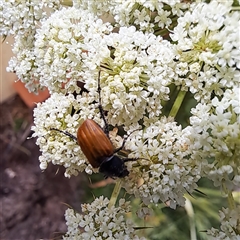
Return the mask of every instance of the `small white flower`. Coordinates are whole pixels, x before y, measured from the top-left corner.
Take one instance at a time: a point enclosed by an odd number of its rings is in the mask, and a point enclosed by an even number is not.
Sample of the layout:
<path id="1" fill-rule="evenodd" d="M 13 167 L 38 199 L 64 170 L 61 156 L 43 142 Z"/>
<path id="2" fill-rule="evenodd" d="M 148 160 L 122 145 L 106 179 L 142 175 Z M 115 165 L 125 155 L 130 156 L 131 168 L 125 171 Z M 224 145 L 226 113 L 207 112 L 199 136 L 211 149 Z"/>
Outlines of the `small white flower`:
<path id="1" fill-rule="evenodd" d="M 191 64 L 189 68 L 190 70 L 190 72 L 194 73 L 198 73 L 199 72 L 201 67 L 199 63 L 195 62 L 196 63 Z"/>

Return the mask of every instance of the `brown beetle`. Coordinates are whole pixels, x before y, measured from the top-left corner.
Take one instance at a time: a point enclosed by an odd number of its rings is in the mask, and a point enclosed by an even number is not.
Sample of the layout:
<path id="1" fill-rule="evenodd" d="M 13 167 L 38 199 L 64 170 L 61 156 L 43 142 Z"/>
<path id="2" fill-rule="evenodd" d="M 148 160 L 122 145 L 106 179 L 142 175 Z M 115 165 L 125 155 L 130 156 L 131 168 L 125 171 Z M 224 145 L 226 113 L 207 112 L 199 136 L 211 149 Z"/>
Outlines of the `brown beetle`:
<path id="1" fill-rule="evenodd" d="M 129 173 L 124 163 L 126 161 L 130 159 L 122 159 L 114 154 L 122 149 L 124 145 L 125 141 L 124 140 L 121 147 L 115 150 L 114 149 L 112 144 L 106 133 L 103 130 L 94 120 L 86 119 L 79 128 L 77 134 L 77 139 L 79 146 L 91 165 L 95 168 L 99 168 L 99 172 L 103 173 L 107 177 L 119 177 L 119 178 L 127 176 Z"/>

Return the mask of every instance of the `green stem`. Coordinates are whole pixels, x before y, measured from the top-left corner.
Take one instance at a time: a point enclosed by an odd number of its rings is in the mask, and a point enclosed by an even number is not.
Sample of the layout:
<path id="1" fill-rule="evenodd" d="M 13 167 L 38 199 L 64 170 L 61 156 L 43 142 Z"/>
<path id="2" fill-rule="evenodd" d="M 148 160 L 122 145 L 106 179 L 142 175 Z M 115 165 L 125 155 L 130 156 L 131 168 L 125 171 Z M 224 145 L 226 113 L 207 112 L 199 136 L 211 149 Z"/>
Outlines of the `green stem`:
<path id="1" fill-rule="evenodd" d="M 228 204 L 230 209 L 232 210 L 236 208 L 234 199 L 231 191 L 230 193 L 229 191 L 228 196 Z"/>
<path id="2" fill-rule="evenodd" d="M 186 94 L 186 91 L 182 91 L 180 90 L 176 99 L 169 114 L 169 116 L 174 117 L 176 117 L 177 114 L 179 109 L 180 109 L 180 107 Z"/>
<path id="3" fill-rule="evenodd" d="M 197 240 L 196 228 L 195 224 L 194 211 L 191 201 L 187 198 L 186 199 L 185 208 L 189 218 L 190 230 L 190 239 L 193 240 Z"/>
<path id="4" fill-rule="evenodd" d="M 120 179 L 118 179 L 116 183 L 110 199 L 108 206 L 108 208 L 110 208 L 115 205 L 116 202 L 120 191 L 121 189 L 122 184 L 122 180 Z"/>
<path id="5" fill-rule="evenodd" d="M 225 183 L 223 182 L 222 184 L 223 190 L 226 194 L 227 192 L 228 198 L 228 205 L 231 210 L 236 208 L 235 202 L 233 196 L 232 191 L 229 191 L 227 188 Z"/>

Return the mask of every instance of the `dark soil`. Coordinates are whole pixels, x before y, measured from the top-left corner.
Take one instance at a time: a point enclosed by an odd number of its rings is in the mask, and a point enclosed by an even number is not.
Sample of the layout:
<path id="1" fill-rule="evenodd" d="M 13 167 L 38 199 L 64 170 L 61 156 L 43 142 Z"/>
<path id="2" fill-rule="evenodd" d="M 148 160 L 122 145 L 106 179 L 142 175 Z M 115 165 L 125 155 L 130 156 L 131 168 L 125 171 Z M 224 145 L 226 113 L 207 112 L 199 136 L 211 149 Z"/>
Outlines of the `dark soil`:
<path id="1" fill-rule="evenodd" d="M 84 194 L 81 185 L 86 184 L 86 177 L 83 175 L 69 179 L 64 177 L 64 169 L 55 166 L 51 166 L 44 172 L 40 171 L 38 158 L 40 154 L 38 147 L 35 143 L 36 138 L 26 139 L 32 135 L 31 128 L 33 123 L 32 118 L 32 111 L 27 108 L 20 98 L 17 95 L 0 105 L 0 112 L 1 116 L 0 127 L 0 220 L 0 240 L 26 240 L 49 239 L 61 239 L 61 235 L 66 232 L 66 228 L 64 216 L 65 211 L 69 205 L 78 211 Z"/>

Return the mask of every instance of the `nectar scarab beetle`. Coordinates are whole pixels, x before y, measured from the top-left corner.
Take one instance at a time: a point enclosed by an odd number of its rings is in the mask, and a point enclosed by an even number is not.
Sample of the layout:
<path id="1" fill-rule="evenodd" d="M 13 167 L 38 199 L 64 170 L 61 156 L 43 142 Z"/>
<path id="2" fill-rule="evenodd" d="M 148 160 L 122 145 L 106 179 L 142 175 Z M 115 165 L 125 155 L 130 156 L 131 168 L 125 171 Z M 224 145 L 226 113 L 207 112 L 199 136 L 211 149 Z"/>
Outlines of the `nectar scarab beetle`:
<path id="1" fill-rule="evenodd" d="M 123 159 L 115 154 L 123 148 L 125 144 L 126 138 L 124 138 L 121 148 L 114 149 L 114 148 L 108 136 L 108 124 L 105 118 L 103 109 L 101 103 L 101 98 L 100 91 L 101 93 L 100 84 L 100 73 L 99 71 L 98 82 L 99 104 L 99 108 L 101 116 L 104 120 L 105 126 L 104 131 L 93 119 L 88 119 L 83 122 L 78 129 L 77 134 L 77 138 L 68 132 L 63 131 L 53 128 L 50 130 L 55 130 L 63 133 L 67 135 L 73 139 L 77 141 L 82 151 L 93 168 L 99 168 L 99 172 L 103 173 L 106 177 L 117 178 L 115 177 L 122 178 L 128 175 L 129 173 L 125 164 L 125 162 L 134 160 L 136 159 L 131 158 L 127 158 Z"/>
<path id="2" fill-rule="evenodd" d="M 107 135 L 99 125 L 93 120 L 87 118 L 82 124 L 79 128 L 77 134 L 77 139 L 79 146 L 91 165 L 95 168 L 99 168 L 99 172 L 103 173 L 107 177 L 119 177 L 119 178 L 127 176 L 129 173 L 124 163 L 126 161 L 130 159 L 122 159 L 114 154 L 123 148 L 123 144 L 121 148 L 114 150 L 113 146 L 110 140 Z"/>

